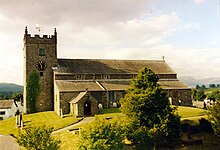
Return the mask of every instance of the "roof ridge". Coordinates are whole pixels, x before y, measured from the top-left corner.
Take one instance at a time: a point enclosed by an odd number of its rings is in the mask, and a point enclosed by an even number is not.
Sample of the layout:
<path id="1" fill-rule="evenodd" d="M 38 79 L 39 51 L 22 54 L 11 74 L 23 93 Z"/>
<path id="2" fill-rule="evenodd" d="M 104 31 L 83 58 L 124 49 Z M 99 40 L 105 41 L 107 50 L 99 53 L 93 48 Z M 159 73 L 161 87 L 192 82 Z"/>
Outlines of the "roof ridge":
<path id="1" fill-rule="evenodd" d="M 149 59 L 114 59 L 108 58 L 104 59 L 92 58 L 87 59 L 89 58 L 72 58 L 74 59 L 66 58 L 59 58 L 56 60 L 94 60 L 99 61 L 97 60 L 102 61 L 152 61 L 165 62 L 164 60 L 160 60 L 158 59 L 159 60 Z"/>

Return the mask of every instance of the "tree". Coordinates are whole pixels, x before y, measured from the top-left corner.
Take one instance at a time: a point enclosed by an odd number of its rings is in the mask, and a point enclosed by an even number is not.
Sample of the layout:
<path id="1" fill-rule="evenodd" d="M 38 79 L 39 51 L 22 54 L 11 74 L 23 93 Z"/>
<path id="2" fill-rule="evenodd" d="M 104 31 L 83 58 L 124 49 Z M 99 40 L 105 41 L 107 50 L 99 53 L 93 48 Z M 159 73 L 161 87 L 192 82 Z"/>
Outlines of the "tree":
<path id="1" fill-rule="evenodd" d="M 103 119 L 99 120 L 101 119 L 96 118 L 96 120 L 92 123 L 87 126 L 88 127 L 83 128 L 81 132 L 80 133 L 80 138 L 78 142 L 78 149 L 83 150 L 100 150 L 98 149 L 105 150 L 110 150 L 115 149 L 113 150 L 118 150 L 122 149 L 123 143 L 123 127 L 120 123 L 119 120 L 113 121 L 107 121 Z"/>
<path id="2" fill-rule="evenodd" d="M 198 89 L 196 95 L 195 100 L 201 101 L 205 99 L 206 98 L 206 94 L 205 96 L 204 90 L 199 89 L 199 91 Z"/>
<path id="3" fill-rule="evenodd" d="M 21 93 L 14 93 L 11 98 L 15 100 L 16 101 L 23 101 L 23 94 Z"/>
<path id="4" fill-rule="evenodd" d="M 208 114 L 209 120 L 211 121 L 212 127 L 214 131 L 215 134 L 219 136 L 220 136 L 220 118 L 219 120 L 220 116 L 220 102 L 218 101 L 217 100 L 216 104 L 210 107 L 208 107 L 208 111 L 209 109 Z"/>
<path id="5" fill-rule="evenodd" d="M 155 148 L 156 144 L 162 145 L 168 144 L 168 141 L 172 143 L 180 139 L 180 117 L 176 114 L 174 109 L 170 107 L 167 95 L 160 87 L 158 83 L 157 83 L 159 79 L 157 75 L 150 69 L 144 68 L 138 74 L 136 78 L 132 80 L 131 85 L 126 94 L 125 97 L 120 100 L 121 106 L 121 111 L 128 116 L 127 117 L 131 119 L 130 127 L 129 128 L 135 132 L 128 131 L 127 137 L 134 143 L 138 143 L 142 144 L 146 143 L 154 145 Z"/>
<path id="6" fill-rule="evenodd" d="M 205 90 L 206 88 L 205 84 L 204 86 L 203 84 L 201 87 L 202 90 Z"/>
<path id="7" fill-rule="evenodd" d="M 196 100 L 197 89 L 193 88 L 192 89 L 192 99 L 195 100 Z"/>
<path id="8" fill-rule="evenodd" d="M 61 143 L 60 141 L 55 139 L 52 136 L 51 138 L 51 134 L 53 130 L 53 128 L 46 127 L 45 125 L 42 126 L 30 127 L 23 129 L 25 130 L 20 130 L 17 139 L 17 141 L 19 145 L 24 147 L 28 149 L 35 150 L 55 150 L 59 149 L 59 144 Z"/>
<path id="9" fill-rule="evenodd" d="M 215 84 L 209 84 L 210 89 L 211 88 L 215 88 L 216 87 Z"/>
<path id="10" fill-rule="evenodd" d="M 36 112 L 35 103 L 37 98 L 39 94 L 40 85 L 39 82 L 40 77 L 36 70 L 33 70 L 29 76 L 27 80 L 27 109 L 28 113 L 31 113 Z"/>

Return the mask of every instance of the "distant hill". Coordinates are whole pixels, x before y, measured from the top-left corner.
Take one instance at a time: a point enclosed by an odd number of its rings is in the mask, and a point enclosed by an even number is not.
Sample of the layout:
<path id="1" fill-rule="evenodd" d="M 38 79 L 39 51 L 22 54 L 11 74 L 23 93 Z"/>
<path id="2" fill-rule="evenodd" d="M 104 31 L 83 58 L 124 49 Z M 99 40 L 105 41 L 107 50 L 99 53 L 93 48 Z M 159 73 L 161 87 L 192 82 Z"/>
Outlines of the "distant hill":
<path id="1" fill-rule="evenodd" d="M 12 83 L 0 83 L 0 92 L 14 92 L 12 93 L 21 92 L 23 91 L 23 86 Z"/>
<path id="2" fill-rule="evenodd" d="M 191 87 L 195 87 L 197 85 L 206 85 L 204 86 L 209 87 L 209 84 L 220 84 L 220 77 L 207 78 L 197 79 L 194 78 L 190 76 L 181 76 L 183 77 L 179 77 L 179 80 L 183 81 L 184 83 Z"/>

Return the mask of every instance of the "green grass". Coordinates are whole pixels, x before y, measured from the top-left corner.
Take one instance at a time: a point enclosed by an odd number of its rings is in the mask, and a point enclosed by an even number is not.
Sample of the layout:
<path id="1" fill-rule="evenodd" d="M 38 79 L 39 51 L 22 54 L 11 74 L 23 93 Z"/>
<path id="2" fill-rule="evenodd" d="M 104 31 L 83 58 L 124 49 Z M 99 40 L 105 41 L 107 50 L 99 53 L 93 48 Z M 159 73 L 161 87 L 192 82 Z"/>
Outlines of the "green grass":
<path id="1" fill-rule="evenodd" d="M 205 116 L 207 112 L 207 110 L 199 108 L 190 107 L 182 106 L 178 106 L 177 111 L 178 113 L 181 117 L 182 118 L 198 117 Z M 108 109 L 100 109 L 97 115 L 95 116 L 104 117 L 112 117 L 117 116 L 121 117 L 122 116 L 126 116 L 120 112 L 119 108 L 110 108 Z"/>
<path id="2" fill-rule="evenodd" d="M 118 108 L 109 108 L 107 109 L 100 109 L 98 110 L 98 114 L 102 114 L 115 113 L 120 113 L 120 109 Z"/>
<path id="3" fill-rule="evenodd" d="M 66 115 L 62 118 L 52 111 L 49 111 L 45 112 L 41 112 L 32 114 L 24 115 L 23 117 L 24 125 L 25 127 L 29 126 L 40 125 L 46 124 L 44 125 L 52 127 L 54 128 L 54 130 L 68 126 L 78 121 L 81 118 L 75 118 L 74 116 Z M 17 134 L 17 129 L 15 126 L 15 117 L 14 117 L 1 121 L 0 122 L 0 134 L 7 134 L 5 135 L 13 134 Z"/>
<path id="4" fill-rule="evenodd" d="M 77 143 L 78 138 L 79 140 L 79 135 L 72 134 L 74 133 L 72 132 L 64 131 L 53 135 L 60 138 L 61 140 L 61 149 L 69 150 L 73 150 L 76 149 Z M 125 115 L 121 113 L 119 109 L 117 108 L 113 108 L 109 109 L 105 109 L 99 110 L 99 113 L 94 117 L 103 118 L 119 118 L 120 121 L 125 122 L 127 119 Z M 180 106 L 178 108 L 178 112 L 181 116 L 186 118 L 189 117 L 200 117 L 205 115 L 206 114 L 206 110 L 197 108 Z M 201 136 L 206 144 L 205 145 L 209 146 L 214 143 L 215 145 L 216 143 L 217 142 L 210 143 L 210 141 L 213 141 L 208 138 L 212 138 L 216 135 L 210 134 L 202 134 Z M 179 150 L 184 149 L 199 149 L 204 148 L 203 146 L 199 145 L 182 145 L 176 148 Z M 125 144 L 124 150 L 135 150 L 132 146 L 126 145 Z M 85 123 L 73 128 L 83 128 L 90 123 Z M 196 135 L 192 138 L 200 137 L 200 134 Z"/>
<path id="5" fill-rule="evenodd" d="M 204 116 L 207 114 L 207 110 L 199 108 L 189 107 L 182 106 L 178 106 L 177 113 L 178 111 L 178 114 L 182 117 L 180 118 L 185 118 L 196 117 L 194 118 Z"/>
<path id="6" fill-rule="evenodd" d="M 60 149 L 63 150 L 73 150 L 77 149 L 77 141 L 79 137 L 79 135 L 73 134 L 73 132 L 66 131 L 62 131 L 62 132 L 57 133 L 54 135 L 52 136 L 56 137 L 61 140 Z"/>

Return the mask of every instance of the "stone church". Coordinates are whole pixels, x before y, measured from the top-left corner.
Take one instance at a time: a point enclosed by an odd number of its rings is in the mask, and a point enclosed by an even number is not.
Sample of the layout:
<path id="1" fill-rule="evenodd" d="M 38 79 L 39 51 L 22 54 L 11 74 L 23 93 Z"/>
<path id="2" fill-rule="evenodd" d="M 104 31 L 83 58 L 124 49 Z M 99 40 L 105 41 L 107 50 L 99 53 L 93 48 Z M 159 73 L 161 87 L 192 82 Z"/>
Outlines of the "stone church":
<path id="1" fill-rule="evenodd" d="M 31 36 L 28 31 L 26 26 L 24 37 L 24 104 L 25 112 L 29 114 L 29 107 L 26 99 L 27 95 L 27 79 L 33 70 L 38 70 L 40 77 L 40 92 L 36 102 L 36 107 L 37 111 L 43 111 L 54 110 L 58 115 L 71 113 L 77 116 L 81 116 L 94 115 L 100 108 L 120 107 L 119 99 L 123 97 L 126 93 L 126 89 L 129 87 L 131 79 L 137 75 L 138 71 L 145 67 L 150 68 L 159 76 L 159 83 L 167 94 L 171 103 L 175 105 L 185 105 L 189 106 L 192 105 L 191 94 L 191 89 L 177 78 L 176 72 L 163 60 L 119 60 L 97 59 L 63 59 L 57 58 L 57 33 L 55 28 L 54 35 L 43 35 L 42 37 L 38 35 Z"/>

